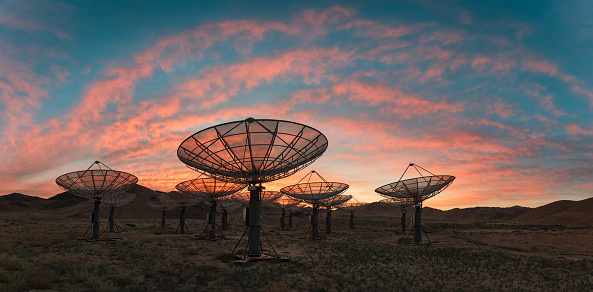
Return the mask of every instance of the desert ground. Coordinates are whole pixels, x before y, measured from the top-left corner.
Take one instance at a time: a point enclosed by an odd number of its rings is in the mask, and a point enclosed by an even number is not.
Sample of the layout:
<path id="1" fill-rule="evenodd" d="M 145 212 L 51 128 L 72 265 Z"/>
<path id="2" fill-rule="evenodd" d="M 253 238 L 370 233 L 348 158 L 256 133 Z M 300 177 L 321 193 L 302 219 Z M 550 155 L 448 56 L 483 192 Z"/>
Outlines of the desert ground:
<path id="1" fill-rule="evenodd" d="M 167 228 L 160 229 L 160 215 L 158 211 L 135 212 L 116 209 L 116 221 L 119 232 L 102 234 L 103 240 L 95 241 L 79 240 L 89 226 L 91 202 L 76 202 L 51 209 L 43 208 L 0 212 L 0 291 L 237 291 L 476 291 L 582 291 L 593 290 L 593 228 L 589 226 L 569 226 L 558 224 L 529 224 L 511 220 L 482 222 L 460 217 L 446 219 L 428 207 L 423 221 L 430 243 L 415 245 L 405 241 L 407 235 L 400 232 L 399 222 L 400 210 L 375 207 L 355 214 L 356 229 L 349 229 L 349 214 L 338 210 L 333 213 L 332 235 L 323 233 L 325 213 L 320 211 L 321 240 L 307 239 L 308 218 L 306 214 L 295 216 L 293 229 L 284 231 L 280 229 L 280 211 L 268 209 L 263 211 L 263 228 L 273 248 L 262 235 L 263 248 L 273 255 L 275 251 L 281 259 L 238 264 L 236 254 L 244 253 L 245 241 L 232 253 L 245 229 L 239 209 L 229 214 L 230 228 L 224 232 L 225 239 L 210 240 L 200 236 L 206 225 L 206 206 L 190 210 L 187 222 L 190 234 L 176 234 L 179 213 L 170 212 L 167 217 Z M 107 227 L 107 208 L 102 208 L 102 224 Z"/>

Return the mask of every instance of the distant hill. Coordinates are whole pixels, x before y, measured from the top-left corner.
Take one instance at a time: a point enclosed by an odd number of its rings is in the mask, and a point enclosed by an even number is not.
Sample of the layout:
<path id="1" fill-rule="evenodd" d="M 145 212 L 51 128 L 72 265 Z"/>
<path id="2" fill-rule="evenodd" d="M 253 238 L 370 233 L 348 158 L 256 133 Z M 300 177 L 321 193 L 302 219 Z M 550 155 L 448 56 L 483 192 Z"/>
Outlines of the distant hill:
<path id="1" fill-rule="evenodd" d="M 7 202 L 19 203 L 26 202 L 35 202 L 44 201 L 44 199 L 39 197 L 32 196 L 26 195 L 19 193 L 12 193 L 4 196 L 0 196 L 0 200 Z"/>
<path id="2" fill-rule="evenodd" d="M 580 226 L 581 224 L 584 226 L 589 226 L 593 225 L 593 197 L 579 201 L 563 200 L 550 203 L 533 209 L 511 220 L 512 221 L 521 224 L 538 224 L 553 225 Z"/>
<path id="3" fill-rule="evenodd" d="M 477 207 L 461 209 L 457 208 L 445 211 L 429 207 L 423 207 L 422 212 L 422 217 L 431 220 L 435 220 L 447 222 L 468 223 L 471 222 L 487 222 L 504 221 L 512 219 L 532 209 L 527 207 L 514 206 L 506 208 L 500 207 Z M 401 216 L 401 209 L 388 206 L 378 202 L 374 202 L 357 212 L 362 215 L 375 216 Z M 408 215 L 406 216 L 413 216 L 415 209 L 411 207 L 406 210 Z"/>
<path id="4" fill-rule="evenodd" d="M 87 199 L 74 195 L 68 192 L 63 192 L 47 199 L 50 202 L 41 209 L 46 210 L 52 210 L 64 208 L 76 205 L 88 201 Z"/>
<path id="5" fill-rule="evenodd" d="M 532 208 L 519 206 L 514 206 L 505 208 L 499 207 L 480 207 L 466 208 L 462 210 L 477 215 L 482 218 L 489 220 L 502 221 L 510 220 L 515 218 L 533 209 Z"/>
<path id="6" fill-rule="evenodd" d="M 7 212 L 14 212 L 35 210 L 43 207 L 46 203 L 45 199 L 33 196 L 26 195 L 19 193 L 11 193 L 11 194 L 0 196 L 0 211 Z"/>
<path id="7" fill-rule="evenodd" d="M 461 209 L 457 208 L 445 211 L 429 207 L 424 207 L 422 213 L 423 218 L 432 221 L 465 223 L 480 222 L 513 222 L 521 224 L 536 224 L 578 226 L 582 225 L 587 226 L 593 225 L 593 197 L 579 201 L 573 201 L 565 200 L 553 202 L 537 208 L 530 208 L 518 206 L 504 208 L 498 207 L 477 207 Z M 0 196 L 0 212 L 45 212 L 49 215 L 79 218 L 89 218 L 92 207 L 92 201 L 74 195 L 68 192 L 63 192 L 47 199 L 16 193 Z M 156 199 L 162 192 L 155 191 L 141 185 L 136 185 L 129 192 L 136 194 L 136 199 L 130 203 L 115 209 L 116 219 L 145 219 L 160 218 L 160 211 L 151 209 L 146 205 L 150 201 Z M 401 217 L 401 209 L 388 206 L 377 202 L 373 202 L 355 213 L 360 216 L 370 216 Z M 188 208 L 186 215 L 187 219 L 204 219 L 209 209 L 204 203 Z M 106 218 L 109 213 L 109 206 L 101 204 L 101 218 Z M 177 218 L 180 214 L 179 210 L 172 210 L 167 212 L 167 218 Z M 413 216 L 415 208 L 407 208 L 408 217 Z M 346 211 L 337 210 L 337 214 L 348 214 Z"/>

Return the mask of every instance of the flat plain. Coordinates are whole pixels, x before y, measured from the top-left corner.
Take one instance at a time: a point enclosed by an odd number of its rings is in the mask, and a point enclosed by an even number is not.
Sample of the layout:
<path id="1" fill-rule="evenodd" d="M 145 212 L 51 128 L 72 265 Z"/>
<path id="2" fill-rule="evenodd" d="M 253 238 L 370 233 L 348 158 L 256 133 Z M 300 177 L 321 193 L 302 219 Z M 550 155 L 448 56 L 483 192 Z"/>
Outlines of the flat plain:
<path id="1" fill-rule="evenodd" d="M 455 223 L 426 218 L 425 225 L 431 243 L 420 245 L 405 243 L 406 234 L 399 233 L 399 211 L 394 209 L 392 216 L 376 216 L 363 212 L 355 217 L 356 229 L 348 228 L 348 213 L 334 212 L 332 234 L 323 234 L 324 211 L 319 214 L 323 238 L 312 241 L 307 239 L 308 215 L 295 216 L 292 230 L 280 231 L 279 212 L 265 211 L 263 218 L 263 229 L 278 255 L 291 261 L 273 260 L 236 264 L 236 255 L 244 251 L 245 241 L 241 242 L 235 253 L 231 253 L 245 229 L 238 211 L 230 214 L 230 228 L 224 232 L 225 239 L 209 240 L 200 236 L 206 219 L 189 219 L 187 224 L 191 234 L 174 234 L 179 219 L 168 215 L 168 228 L 160 229 L 160 217 L 116 219 L 120 233 L 102 233 L 105 240 L 93 241 L 79 240 L 90 224 L 87 219 L 51 211 L 0 213 L 0 291 L 46 290 L 51 291 L 270 291 L 490 291 L 580 291 L 593 290 L 593 227 L 568 227 L 561 225 L 528 225 L 516 223 Z M 262 235 L 263 248 L 274 253 Z"/>

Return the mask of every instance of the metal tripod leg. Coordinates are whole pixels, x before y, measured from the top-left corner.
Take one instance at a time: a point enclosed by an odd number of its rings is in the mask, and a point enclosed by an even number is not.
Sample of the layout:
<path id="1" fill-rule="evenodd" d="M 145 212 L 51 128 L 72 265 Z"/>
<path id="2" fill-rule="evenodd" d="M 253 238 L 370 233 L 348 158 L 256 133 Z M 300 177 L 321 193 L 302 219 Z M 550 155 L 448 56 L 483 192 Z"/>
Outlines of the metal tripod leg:
<path id="1" fill-rule="evenodd" d="M 276 258 L 280 258 L 277 253 L 271 242 L 267 236 L 268 235 L 264 232 L 263 228 L 260 227 L 261 230 L 268 243 L 272 249 L 276 257 Z"/>
<path id="2" fill-rule="evenodd" d="M 83 235 L 79 240 L 84 240 L 89 230 L 92 228 L 93 224 L 91 223 L 92 224 L 88 227 Z"/>
<path id="3" fill-rule="evenodd" d="M 311 239 L 311 235 L 309 231 L 310 231 L 312 227 L 310 224 L 306 232 L 304 237 L 302 238 L 305 239 Z"/>
<path id="4" fill-rule="evenodd" d="M 189 234 L 190 232 L 188 228 L 187 224 L 184 224 L 186 232 L 184 233 Z M 176 233 L 178 233 L 179 229 L 180 231 L 181 223 L 179 223 L 177 228 L 175 232 Z"/>
<path id="5" fill-rule="evenodd" d="M 408 233 L 407 237 L 406 237 L 405 241 L 406 243 L 411 234 L 414 229 L 415 225 L 414 224 Z M 431 241 L 424 228 L 424 226 L 421 226 L 422 231 L 427 238 L 428 239 L 428 243 L 431 243 Z M 422 241 L 421 244 L 423 243 Z"/>
<path id="6" fill-rule="evenodd" d="M 205 236 L 209 238 L 210 235 L 208 231 L 208 227 L 212 224 L 208 223 L 203 231 L 200 236 L 204 236 L 205 233 L 207 235 Z M 216 228 L 217 228 L 221 235 L 220 237 L 223 239 L 226 239 L 223 232 L 222 231 L 218 223 L 215 223 Z"/>
<path id="7" fill-rule="evenodd" d="M 236 249 L 239 245 L 241 241 L 244 237 L 246 233 L 249 228 L 250 227 L 246 227 L 244 232 L 243 233 L 241 237 L 237 243 L 235 247 L 232 252 L 234 255 L 234 253 Z"/>
<path id="8" fill-rule="evenodd" d="M 431 241 L 426 232 L 423 226 L 422 225 L 422 230 L 427 238 L 428 239 L 428 243 L 431 243 Z"/>

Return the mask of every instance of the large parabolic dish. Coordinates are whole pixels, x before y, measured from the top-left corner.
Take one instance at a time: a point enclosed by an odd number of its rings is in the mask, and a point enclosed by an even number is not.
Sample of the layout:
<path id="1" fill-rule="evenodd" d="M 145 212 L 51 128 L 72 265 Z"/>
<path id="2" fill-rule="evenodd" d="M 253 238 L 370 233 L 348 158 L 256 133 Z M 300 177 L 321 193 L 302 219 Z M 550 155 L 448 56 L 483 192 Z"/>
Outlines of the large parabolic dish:
<path id="1" fill-rule="evenodd" d="M 207 128 L 194 134 L 181 143 L 178 149 L 177 154 L 180 160 L 188 166 L 200 172 L 204 172 L 217 179 L 247 184 L 269 182 L 289 176 L 312 163 L 325 152 L 328 146 L 327 138 L 317 130 L 308 126 L 293 122 L 278 120 L 249 118 L 245 120 L 230 122 Z"/>
<path id="2" fill-rule="evenodd" d="M 138 182 L 138 178 L 130 173 L 114 170 L 99 161 L 95 161 L 90 167 L 83 171 L 78 171 L 65 174 L 60 176 L 56 179 L 56 183 L 62 188 L 74 195 L 89 199 L 94 200 L 94 210 L 92 214 L 93 239 L 97 240 L 100 236 L 99 206 L 102 198 L 118 195 L 124 193 L 133 187 Z"/>
<path id="3" fill-rule="evenodd" d="M 248 184 L 250 193 L 250 208 L 248 249 L 247 256 L 253 258 L 262 257 L 260 235 L 261 230 L 260 221 L 260 207 L 259 194 L 262 189 L 261 183 L 277 180 L 291 175 L 310 164 L 322 155 L 328 147 L 327 138 L 319 131 L 311 127 L 293 122 L 279 120 L 246 118 L 248 119 L 226 123 L 210 127 L 195 133 L 182 142 L 177 151 L 178 158 L 189 167 L 216 179 L 237 183 Z"/>
<path id="4" fill-rule="evenodd" d="M 354 212 L 361 209 L 368 205 L 367 203 L 353 202 L 351 203 L 344 203 L 337 206 L 336 207 L 341 210 L 350 212 L 350 228 L 354 230 Z"/>
<path id="5" fill-rule="evenodd" d="M 150 208 L 161 211 L 161 227 L 163 230 L 166 226 L 166 211 L 174 209 L 176 207 L 173 203 L 164 201 L 160 197 L 155 200 L 156 201 L 151 201 L 147 202 L 147 204 Z"/>
<path id="6" fill-rule="evenodd" d="M 407 198 L 411 199 L 415 202 L 422 202 L 439 194 L 451 184 L 456 177 L 449 175 L 434 175 L 432 176 L 420 177 L 403 180 L 385 185 L 374 190 L 379 194 L 387 198 Z"/>
<path id="7" fill-rule="evenodd" d="M 380 203 L 387 206 L 395 208 L 400 208 L 401 210 L 401 217 L 400 222 L 402 233 L 406 232 L 407 223 L 406 216 L 407 212 L 407 208 L 411 207 L 415 204 L 413 200 L 410 198 L 402 198 L 393 197 L 385 199 L 384 199 L 378 202 Z"/>
<path id="8" fill-rule="evenodd" d="M 186 230 L 185 212 L 186 208 L 192 206 L 201 202 L 206 199 L 205 197 L 192 194 L 177 192 L 179 191 L 170 191 L 172 192 L 165 193 L 159 196 L 159 199 L 166 203 L 180 208 L 180 221 L 178 229 L 180 233 L 184 234 Z"/>
<path id="9" fill-rule="evenodd" d="M 122 206 L 131 202 L 136 198 L 136 194 L 127 192 L 119 194 L 103 198 L 101 202 L 110 206 L 109 222 L 110 228 L 109 227 L 110 232 L 115 232 L 114 213 L 116 207 Z"/>
<path id="10" fill-rule="evenodd" d="M 331 219 L 332 209 L 340 205 L 345 203 L 351 199 L 354 198 L 350 195 L 339 195 L 330 198 L 321 203 L 322 206 L 326 207 L 326 232 L 327 234 L 331 234 L 332 230 L 331 228 L 332 224 Z"/>
<path id="11" fill-rule="evenodd" d="M 216 214 L 217 200 L 224 197 L 228 197 L 246 187 L 242 184 L 236 184 L 211 178 L 198 178 L 192 180 L 186 181 L 178 184 L 175 188 L 182 193 L 206 198 L 204 199 L 210 203 L 209 224 L 212 226 L 208 234 L 211 239 L 216 239 Z"/>
<path id="12" fill-rule="evenodd" d="M 282 197 L 278 198 L 275 202 L 274 207 L 276 207 L 281 209 L 281 229 L 282 231 L 286 230 L 285 218 L 286 212 L 287 209 L 291 210 L 290 209 L 300 204 L 301 203 L 300 201 L 293 198 L 291 198 L 286 195 L 282 195 Z M 289 218 L 292 219 L 292 217 Z"/>
<path id="13" fill-rule="evenodd" d="M 318 239 L 318 211 L 320 204 L 329 199 L 338 196 L 344 192 L 349 188 L 349 185 L 337 182 L 328 182 L 320 175 L 316 171 L 312 171 L 297 183 L 298 184 L 283 187 L 280 191 L 288 196 L 309 204 L 313 205 L 313 213 L 311 219 L 311 239 Z M 310 182 L 313 174 L 315 174 L 323 181 L 319 182 Z M 307 181 L 302 184 L 301 181 Z"/>
<path id="14" fill-rule="evenodd" d="M 422 240 L 421 235 L 422 231 L 421 218 L 421 212 L 422 202 L 439 194 L 451 184 L 456 177 L 449 175 L 435 175 L 429 171 L 413 163 L 410 163 L 402 175 L 399 181 L 382 186 L 375 190 L 378 194 L 387 198 L 398 198 L 403 199 L 407 198 L 413 200 L 416 206 L 414 227 L 415 231 L 414 242 L 420 244 Z M 414 178 L 402 180 L 403 177 L 409 168 L 412 167 L 422 176 Z M 431 174 L 430 176 L 423 176 L 421 170 Z"/>
<path id="15" fill-rule="evenodd" d="M 129 173 L 113 170 L 99 161 L 95 161 L 87 170 L 68 173 L 60 176 L 56 180 L 58 186 L 75 195 L 89 199 L 99 200 L 104 197 L 120 194 L 125 192 L 133 187 L 138 181 L 137 177 Z"/>

